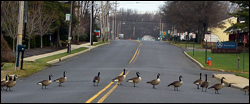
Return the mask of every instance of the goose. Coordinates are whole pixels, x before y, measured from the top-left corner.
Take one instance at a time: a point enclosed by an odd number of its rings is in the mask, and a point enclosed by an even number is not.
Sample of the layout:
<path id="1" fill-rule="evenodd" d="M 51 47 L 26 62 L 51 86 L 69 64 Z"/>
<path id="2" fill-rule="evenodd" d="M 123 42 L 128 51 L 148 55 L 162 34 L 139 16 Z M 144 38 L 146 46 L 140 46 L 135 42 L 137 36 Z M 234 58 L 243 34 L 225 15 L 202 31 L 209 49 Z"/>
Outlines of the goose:
<path id="1" fill-rule="evenodd" d="M 205 93 L 208 86 L 209 86 L 209 82 L 207 80 L 207 74 L 205 74 L 205 80 L 206 81 L 202 82 L 203 83 L 199 86 L 202 87 L 202 91 L 203 93 L 203 88 L 205 88 Z"/>
<path id="2" fill-rule="evenodd" d="M 200 73 L 200 79 L 197 79 L 196 82 L 195 80 L 193 84 L 197 85 L 197 89 L 199 89 L 199 85 L 200 86 L 202 82 L 201 75 L 202 77 L 202 73 Z"/>
<path id="3" fill-rule="evenodd" d="M 136 73 L 137 77 L 134 77 L 127 80 L 127 82 L 134 83 L 134 87 L 135 87 L 135 83 L 139 83 L 141 81 L 141 77 L 138 75 L 141 73 L 137 72 Z"/>
<path id="4" fill-rule="evenodd" d="M 67 81 L 67 77 L 64 75 L 68 72 L 64 71 L 63 76 L 64 77 L 61 77 L 53 81 L 54 82 L 60 83 L 59 84 L 60 87 L 62 82 L 63 83 Z"/>
<path id="5" fill-rule="evenodd" d="M 160 83 L 160 79 L 159 76 L 160 78 L 160 73 L 157 74 L 157 79 L 152 80 L 145 83 L 147 83 L 153 85 L 154 90 L 155 89 L 155 85 L 158 85 Z"/>
<path id="6" fill-rule="evenodd" d="M 51 78 L 52 77 L 53 77 L 50 73 L 49 78 L 49 80 L 43 80 L 37 83 L 37 85 L 41 85 L 42 86 L 42 90 L 44 85 L 46 90 L 46 86 L 50 85 L 52 81 Z"/>
<path id="7" fill-rule="evenodd" d="M 180 87 L 182 85 L 183 81 L 181 80 L 182 76 L 179 76 L 179 81 L 175 81 L 169 84 L 167 87 L 172 86 L 174 87 L 175 92 L 176 91 L 175 88 L 176 90 L 176 87 L 178 92 L 178 87 Z"/>
<path id="8" fill-rule="evenodd" d="M 14 75 L 14 79 L 12 80 L 13 79 L 10 80 L 4 84 L 7 88 L 6 87 L 6 91 L 8 91 L 8 87 L 10 92 L 12 90 L 10 88 L 15 86 L 16 85 L 16 81 L 17 75 Z"/>
<path id="9" fill-rule="evenodd" d="M 98 75 L 93 78 L 94 85 L 94 87 L 96 82 L 97 86 L 98 86 L 99 81 L 100 83 L 100 72 L 98 72 Z"/>
<path id="10" fill-rule="evenodd" d="M 245 96 L 247 91 L 249 96 L 249 86 L 245 86 L 243 89 L 245 93 Z"/>
<path id="11" fill-rule="evenodd" d="M 218 90 L 219 90 L 224 87 L 223 79 L 225 79 L 223 76 L 221 79 L 221 83 L 218 83 L 208 88 L 208 89 L 213 88 L 211 89 L 215 89 L 215 95 L 217 91 L 217 94 L 219 94 Z"/>
<path id="12" fill-rule="evenodd" d="M 6 76 L 4 80 L 1 80 L 1 90 L 4 90 L 5 84 L 6 82 L 7 84 L 9 75 L 7 73 Z"/>
<path id="13" fill-rule="evenodd" d="M 119 82 L 116 84 L 121 85 L 123 85 L 121 83 L 126 77 L 125 72 L 126 70 L 124 68 L 123 73 L 123 75 L 118 76 L 113 79 L 112 78 L 112 82 Z"/>

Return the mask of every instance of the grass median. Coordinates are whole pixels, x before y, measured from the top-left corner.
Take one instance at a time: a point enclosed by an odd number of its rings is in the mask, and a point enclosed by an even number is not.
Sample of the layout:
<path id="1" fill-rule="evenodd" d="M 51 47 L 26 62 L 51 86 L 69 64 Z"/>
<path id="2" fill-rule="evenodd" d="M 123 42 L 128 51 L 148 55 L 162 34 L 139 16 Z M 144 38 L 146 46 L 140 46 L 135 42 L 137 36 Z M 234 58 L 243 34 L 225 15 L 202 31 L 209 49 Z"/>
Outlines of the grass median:
<path id="1" fill-rule="evenodd" d="M 188 55 L 192 57 L 203 65 L 205 69 L 212 70 L 221 70 L 221 69 L 228 72 L 232 72 L 236 74 L 235 75 L 244 77 L 249 79 L 249 53 L 244 53 L 244 59 L 243 57 L 243 53 L 239 54 L 227 54 L 211 53 L 211 51 L 208 51 L 207 53 L 207 57 L 211 57 L 212 66 L 208 66 L 205 62 L 205 51 L 195 51 L 193 57 L 193 52 L 191 51 L 188 52 L 186 52 Z M 238 57 L 240 58 L 239 69 L 238 68 Z M 244 70 L 243 67 L 243 63 L 244 65 Z"/>

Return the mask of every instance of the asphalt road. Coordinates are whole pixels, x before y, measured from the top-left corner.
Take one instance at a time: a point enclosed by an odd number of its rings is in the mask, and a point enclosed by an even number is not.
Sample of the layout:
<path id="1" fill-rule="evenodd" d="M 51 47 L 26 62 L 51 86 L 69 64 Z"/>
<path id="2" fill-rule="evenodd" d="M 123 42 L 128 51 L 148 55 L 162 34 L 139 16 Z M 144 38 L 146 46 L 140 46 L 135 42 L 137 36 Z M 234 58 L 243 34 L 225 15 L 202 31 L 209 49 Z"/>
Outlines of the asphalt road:
<path id="1" fill-rule="evenodd" d="M 179 48 L 164 42 L 154 41 L 143 41 L 139 42 L 133 41 L 122 40 L 118 41 L 111 41 L 111 44 L 103 46 L 93 49 L 90 51 L 58 63 L 53 66 L 24 79 L 18 79 L 16 86 L 13 87 L 11 92 L 1 91 L 1 103 L 82 103 L 89 102 L 94 103 L 98 102 L 109 103 L 249 103 L 249 95 L 244 95 L 243 91 L 225 86 L 223 89 L 219 90 L 220 94 L 215 94 L 213 89 L 208 89 L 207 92 L 202 92 L 201 89 L 196 89 L 196 85 L 192 83 L 199 78 L 199 73 L 208 74 L 208 81 L 210 82 L 210 86 L 216 83 L 220 83 L 221 82 L 212 77 L 212 73 L 226 73 L 224 72 L 219 72 L 203 70 L 183 54 L 183 51 Z M 117 86 L 116 83 L 111 83 L 111 79 L 112 79 L 120 74 L 125 67 L 128 70 L 126 79 L 136 76 L 136 71 L 141 72 L 142 81 L 135 86 L 134 88 L 132 83 L 122 82 L 122 85 Z M 43 89 L 36 83 L 44 79 L 48 79 L 49 74 L 53 75 L 52 80 L 62 76 L 64 71 L 67 71 L 66 76 L 69 79 L 59 87 L 57 82 L 47 86 L 47 89 Z M 167 87 L 168 84 L 179 79 L 179 75 L 182 75 L 183 85 L 179 87 L 179 91 L 174 91 L 174 87 Z M 161 81 L 159 85 L 155 86 L 157 88 L 153 90 L 152 85 L 145 83 L 148 81 L 156 78 L 157 73 L 161 73 L 160 77 Z M 94 75 L 95 77 L 99 71 L 100 73 L 101 81 L 98 86 L 94 87 L 92 82 Z M 204 81 L 204 76 L 202 78 Z"/>

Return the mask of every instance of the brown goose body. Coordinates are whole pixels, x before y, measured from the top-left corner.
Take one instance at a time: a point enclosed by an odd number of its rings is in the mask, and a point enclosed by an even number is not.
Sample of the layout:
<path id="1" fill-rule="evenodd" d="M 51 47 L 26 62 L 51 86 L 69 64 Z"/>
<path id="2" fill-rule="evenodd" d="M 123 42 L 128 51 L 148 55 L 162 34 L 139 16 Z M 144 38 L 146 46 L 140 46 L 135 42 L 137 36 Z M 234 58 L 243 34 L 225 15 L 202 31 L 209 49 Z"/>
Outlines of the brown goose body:
<path id="1" fill-rule="evenodd" d="M 126 77 L 125 72 L 125 68 L 123 71 L 123 75 L 118 76 L 113 79 L 112 78 L 112 82 L 119 82 L 116 84 L 121 85 L 123 85 L 121 83 Z"/>
<path id="2" fill-rule="evenodd" d="M 249 86 L 245 86 L 243 89 L 245 93 L 245 96 L 247 91 L 249 96 Z"/>
<path id="3" fill-rule="evenodd" d="M 54 82 L 60 83 L 59 84 L 60 87 L 62 82 L 63 83 L 67 81 L 67 77 L 64 75 L 68 72 L 64 71 L 63 76 L 64 77 L 61 77 L 53 81 Z"/>
<path id="4" fill-rule="evenodd" d="M 178 92 L 178 87 L 180 87 L 183 83 L 182 79 L 181 81 L 182 76 L 179 76 L 179 81 L 175 81 L 169 84 L 167 87 L 172 86 L 174 87 L 175 92 L 176 90 L 175 89 L 177 89 Z"/>
<path id="5" fill-rule="evenodd" d="M 52 82 L 51 77 L 53 77 L 50 73 L 49 78 L 49 80 L 43 80 L 37 83 L 37 84 L 42 86 L 42 90 L 43 88 L 44 85 L 46 90 L 46 86 L 50 85 Z"/>
<path id="6" fill-rule="evenodd" d="M 199 79 L 195 81 L 194 82 L 193 84 L 197 85 L 197 89 L 199 89 L 199 85 L 200 86 L 202 82 L 201 75 L 202 77 L 202 73 L 200 73 L 200 79 Z"/>
<path id="7" fill-rule="evenodd" d="M 100 81 L 100 72 L 98 72 L 98 75 L 93 78 L 94 87 L 95 85 L 96 87 L 95 82 L 97 85 L 97 87 Z"/>
<path id="8" fill-rule="evenodd" d="M 160 75 L 158 72 L 157 79 L 153 79 L 153 80 L 146 82 L 149 84 L 153 85 L 154 90 L 155 89 L 155 85 L 158 85 L 160 82 L 160 77 L 159 79 Z"/>
<path id="9" fill-rule="evenodd" d="M 127 80 L 127 82 L 133 83 L 134 85 L 135 88 L 135 84 L 140 82 L 141 81 L 141 77 L 138 75 L 141 73 L 137 72 L 136 73 L 137 77 L 134 77 Z"/>
<path id="10" fill-rule="evenodd" d="M 14 75 L 14 79 L 12 80 L 10 80 L 4 84 L 7 88 L 6 87 L 6 91 L 8 91 L 8 87 L 10 92 L 12 90 L 10 88 L 14 87 L 16 85 L 16 81 L 17 75 Z"/>
<path id="11" fill-rule="evenodd" d="M 205 92 L 206 92 L 208 85 L 209 87 L 209 82 L 207 80 L 207 74 L 205 74 L 205 80 L 206 81 L 202 82 L 203 83 L 199 86 L 202 87 L 202 91 L 203 93 L 203 88 L 205 88 Z"/>
<path id="12" fill-rule="evenodd" d="M 218 83 L 208 88 L 208 89 L 212 89 L 211 88 L 215 90 L 215 95 L 217 91 L 217 94 L 219 94 L 218 90 L 222 89 L 224 86 L 223 79 L 225 79 L 223 76 L 221 79 L 221 83 Z"/>
<path id="13" fill-rule="evenodd" d="M 9 75 L 7 74 L 4 80 L 1 80 L 1 90 L 4 90 L 4 87 L 6 86 L 5 82 L 6 84 L 9 80 L 8 79 Z"/>

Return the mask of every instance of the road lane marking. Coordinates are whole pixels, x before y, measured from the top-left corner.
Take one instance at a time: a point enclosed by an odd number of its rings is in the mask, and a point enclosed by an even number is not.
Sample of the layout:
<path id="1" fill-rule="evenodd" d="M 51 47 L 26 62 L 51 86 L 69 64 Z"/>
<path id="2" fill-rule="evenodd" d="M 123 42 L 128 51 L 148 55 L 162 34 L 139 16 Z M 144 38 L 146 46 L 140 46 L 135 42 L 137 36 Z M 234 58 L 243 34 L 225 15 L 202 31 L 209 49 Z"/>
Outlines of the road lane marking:
<path id="1" fill-rule="evenodd" d="M 109 90 L 97 103 L 103 103 L 103 102 L 114 90 L 118 85 L 116 83 L 111 90 L 110 88 L 110 92 Z M 129 69 L 125 75 L 127 76 L 128 72 L 129 73 Z M 125 80 L 125 79 L 124 78 L 124 80 Z"/>
<path id="2" fill-rule="evenodd" d="M 95 95 L 85 102 L 86 103 L 90 103 L 103 92 L 113 84 L 115 82 L 110 82 L 105 88 L 100 91 Z"/>
<path id="3" fill-rule="evenodd" d="M 141 41 L 140 44 L 137 49 L 134 55 L 130 61 L 129 64 L 131 64 L 137 54 L 138 51 L 140 46 L 141 46 Z"/>
<path id="4" fill-rule="evenodd" d="M 136 57 L 133 62 L 133 64 L 138 57 L 140 52 L 140 48 L 137 53 Z"/>
<path id="5" fill-rule="evenodd" d="M 113 84 L 115 82 L 110 82 L 106 87 L 93 96 L 84 103 L 90 103 L 101 94 Z M 119 76 L 123 74 L 123 73 L 124 72 L 120 73 L 120 75 Z M 125 74 L 127 75 L 129 71 L 128 69 L 128 72 Z M 125 69 L 126 69 L 126 68 L 125 67 Z M 104 100 L 104 99 L 103 98 L 103 100 Z"/>

